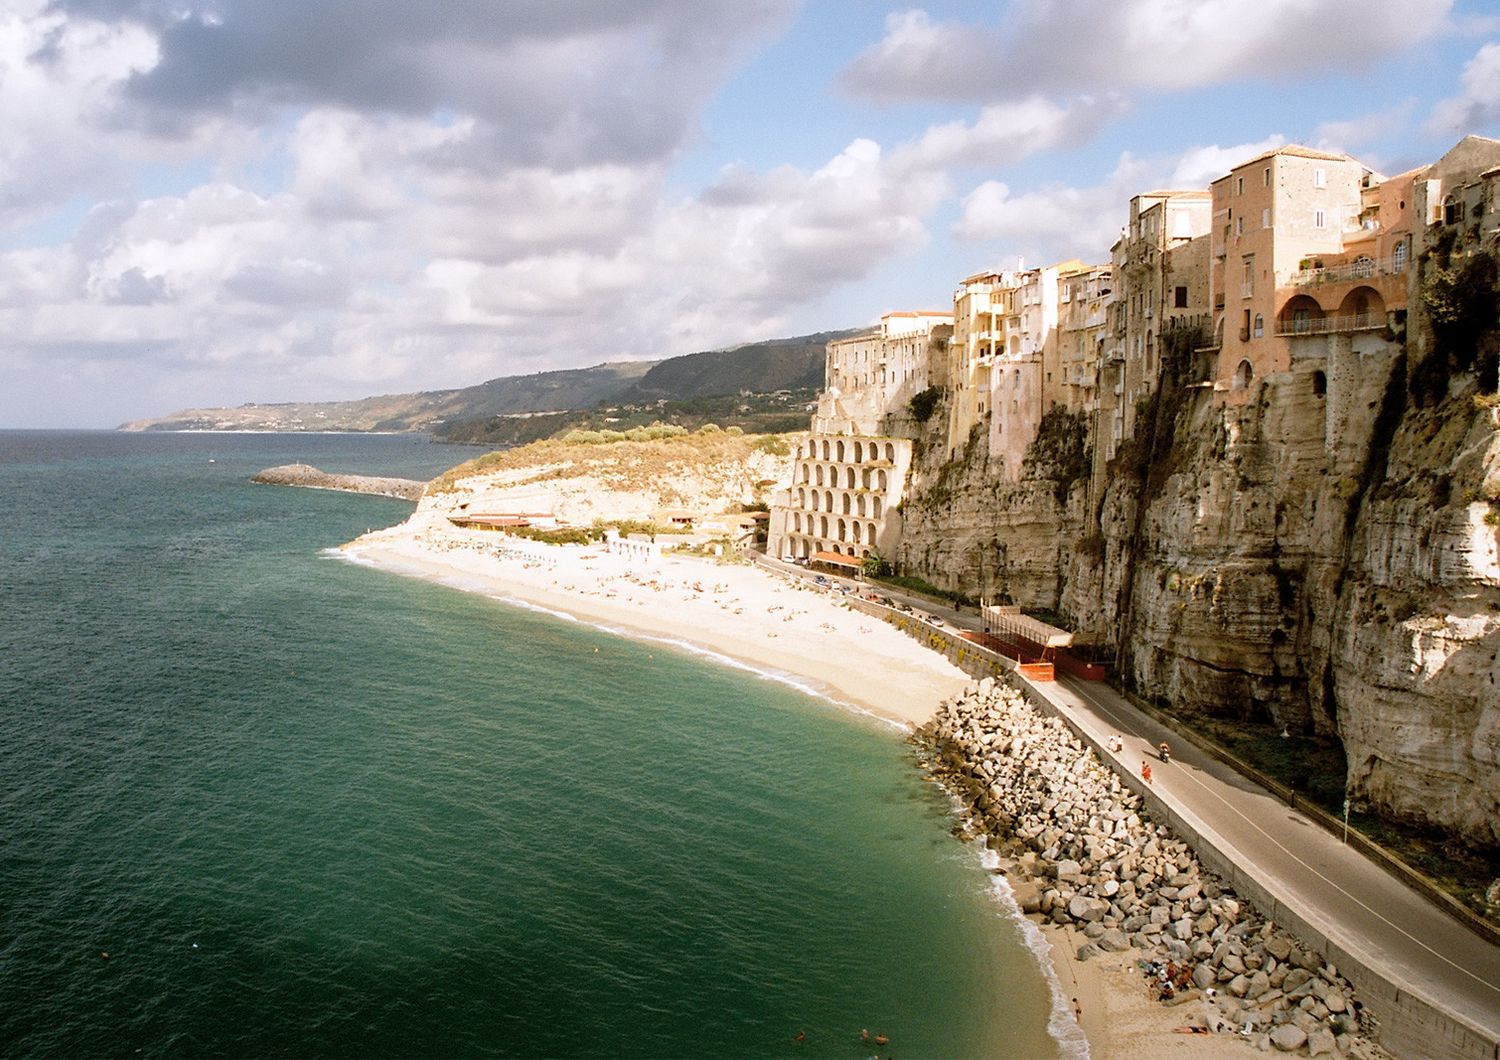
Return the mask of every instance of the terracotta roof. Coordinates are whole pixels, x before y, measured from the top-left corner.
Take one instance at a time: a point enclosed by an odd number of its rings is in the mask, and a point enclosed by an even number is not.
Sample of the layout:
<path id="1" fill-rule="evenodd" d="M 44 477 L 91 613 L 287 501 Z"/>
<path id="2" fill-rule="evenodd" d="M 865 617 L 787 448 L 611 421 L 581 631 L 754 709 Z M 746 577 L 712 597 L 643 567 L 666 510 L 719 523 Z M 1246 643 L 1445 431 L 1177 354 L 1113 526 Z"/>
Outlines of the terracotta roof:
<path id="1" fill-rule="evenodd" d="M 862 561 L 853 557 L 834 552 L 820 551 L 809 557 L 809 563 L 818 562 L 850 567 L 859 568 L 863 566 Z"/>

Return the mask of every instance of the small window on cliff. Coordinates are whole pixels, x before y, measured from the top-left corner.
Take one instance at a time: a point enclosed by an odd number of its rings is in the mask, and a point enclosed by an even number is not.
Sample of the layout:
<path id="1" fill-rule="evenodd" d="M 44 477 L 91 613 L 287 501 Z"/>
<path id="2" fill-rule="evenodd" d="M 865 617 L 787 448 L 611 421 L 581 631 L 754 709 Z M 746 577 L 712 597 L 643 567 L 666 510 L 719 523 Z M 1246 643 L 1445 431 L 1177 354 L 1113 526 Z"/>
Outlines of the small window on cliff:
<path id="1" fill-rule="evenodd" d="M 1327 381 L 1326 374 L 1322 371 L 1315 371 L 1312 376 L 1313 393 L 1317 396 L 1325 396 L 1327 391 Z"/>
<path id="2" fill-rule="evenodd" d="M 1174 308 L 1186 308 L 1188 300 L 1188 288 L 1183 285 L 1177 285 L 1174 290 Z"/>

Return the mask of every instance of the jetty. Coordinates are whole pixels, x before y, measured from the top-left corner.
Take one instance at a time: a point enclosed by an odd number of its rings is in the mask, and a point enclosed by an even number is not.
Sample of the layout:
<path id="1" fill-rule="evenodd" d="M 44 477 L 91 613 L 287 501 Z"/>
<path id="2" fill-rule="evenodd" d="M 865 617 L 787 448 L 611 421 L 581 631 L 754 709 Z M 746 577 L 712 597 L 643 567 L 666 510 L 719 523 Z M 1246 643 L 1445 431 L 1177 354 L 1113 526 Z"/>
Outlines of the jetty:
<path id="1" fill-rule="evenodd" d="M 401 478 L 328 473 L 310 465 L 298 463 L 267 468 L 252 476 L 251 482 L 368 494 L 396 498 L 415 502 L 420 500 L 426 489 L 426 482 Z"/>

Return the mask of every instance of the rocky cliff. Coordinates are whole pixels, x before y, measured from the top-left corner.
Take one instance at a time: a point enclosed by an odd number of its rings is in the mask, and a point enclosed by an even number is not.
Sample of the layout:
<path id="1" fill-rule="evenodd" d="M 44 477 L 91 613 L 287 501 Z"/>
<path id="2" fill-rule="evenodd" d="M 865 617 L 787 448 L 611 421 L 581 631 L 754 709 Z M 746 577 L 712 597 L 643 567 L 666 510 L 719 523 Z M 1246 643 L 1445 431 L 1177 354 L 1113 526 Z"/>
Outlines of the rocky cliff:
<path id="1" fill-rule="evenodd" d="M 1500 495 L 1500 411 L 1469 374 L 1456 373 L 1446 395 L 1425 403 L 1404 343 L 1387 339 L 1359 349 L 1330 347 L 1260 381 L 1250 400 L 1235 404 L 1191 384 L 1186 359 L 1164 365 L 1161 387 L 1093 497 L 1067 460 L 1037 459 L 1019 483 L 1002 483 L 991 472 L 980 431 L 954 460 L 916 464 L 899 560 L 937 584 L 1061 613 L 1067 623 L 1114 646 L 1120 679 L 1145 697 L 1169 703 L 1176 711 L 1267 722 L 1296 734 L 1319 734 L 1343 740 L 1350 795 L 1389 817 L 1446 830 L 1479 847 L 1500 846 L 1500 574 L 1496 524 Z M 942 444 L 921 451 L 945 456 Z"/>

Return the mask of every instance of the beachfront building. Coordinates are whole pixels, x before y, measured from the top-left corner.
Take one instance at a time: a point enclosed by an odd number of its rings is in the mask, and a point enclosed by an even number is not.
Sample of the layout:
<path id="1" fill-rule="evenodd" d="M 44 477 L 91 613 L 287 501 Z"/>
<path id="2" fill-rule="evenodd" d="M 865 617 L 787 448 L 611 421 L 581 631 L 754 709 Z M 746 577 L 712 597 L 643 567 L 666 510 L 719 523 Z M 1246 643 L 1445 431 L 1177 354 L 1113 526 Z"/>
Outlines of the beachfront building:
<path id="1" fill-rule="evenodd" d="M 780 559 L 809 559 L 819 553 L 835 553 L 859 561 L 873 554 L 892 555 L 899 540 L 901 525 L 899 512 L 911 459 L 910 440 L 876 436 L 828 435 L 814 432 L 797 446 L 792 486 L 780 492 L 772 506 L 767 554 Z"/>
<path id="2" fill-rule="evenodd" d="M 898 311 L 885 314 L 877 327 L 847 338 L 830 341 L 826 348 L 825 383 L 813 420 L 813 431 L 820 434 L 879 435 L 885 431 L 887 417 L 903 409 L 913 396 L 930 386 L 932 358 L 943 356 L 952 327 L 952 313 L 947 311 Z"/>

